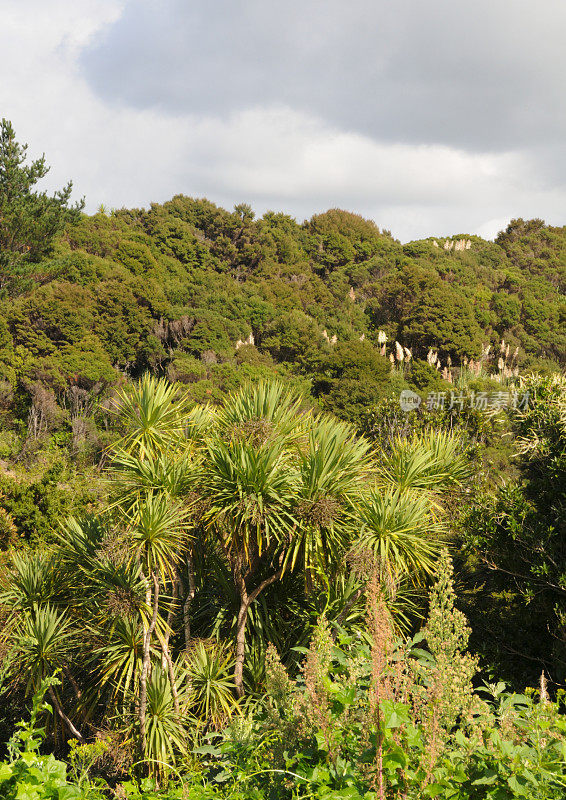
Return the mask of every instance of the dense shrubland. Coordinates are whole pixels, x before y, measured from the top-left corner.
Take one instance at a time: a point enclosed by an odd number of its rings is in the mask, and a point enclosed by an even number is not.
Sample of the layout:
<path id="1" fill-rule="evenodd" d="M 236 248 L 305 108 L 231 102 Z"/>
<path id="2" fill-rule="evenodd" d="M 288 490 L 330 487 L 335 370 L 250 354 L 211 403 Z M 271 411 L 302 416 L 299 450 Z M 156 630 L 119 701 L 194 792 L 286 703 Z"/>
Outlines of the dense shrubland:
<path id="1" fill-rule="evenodd" d="M 70 186 L 50 198 L 33 190 L 46 168 L 42 159 L 25 168 L 25 154 L 5 121 L 0 142 L 0 678 L 0 798 L 89 797 L 290 798 L 564 798 L 566 745 L 561 691 L 566 683 L 566 447 L 564 283 L 566 232 L 537 221 L 513 221 L 493 244 L 471 236 L 403 244 L 355 214 L 333 210 L 302 223 L 271 211 L 258 221 L 245 203 L 228 212 L 207 201 L 180 197 L 146 210 L 103 211 L 89 217 L 69 205 Z M 398 398 L 407 389 L 423 397 L 418 409 L 402 410 Z M 496 395 L 499 405 L 475 401 Z"/>
<path id="2" fill-rule="evenodd" d="M 45 169 L 44 162 L 24 166 L 25 156 L 5 122 L 0 155 L 5 166 L 1 193 L 3 298 L 0 308 L 0 372 L 6 383 L 2 399 L 20 420 L 34 407 L 43 418 L 37 430 L 71 424 L 76 412 L 72 391 L 87 392 L 81 404 L 90 403 L 105 388 L 149 369 L 189 384 L 195 400 L 218 399 L 249 377 L 280 373 L 313 380 L 316 395 L 331 408 L 340 402 L 321 384 L 326 379 L 352 379 L 369 370 L 376 373 L 359 405 L 391 393 L 387 359 L 396 340 L 412 353 L 401 380 L 411 385 L 431 349 L 438 352 L 441 371 L 451 359 L 454 377 L 469 359 L 479 360 L 489 345 L 484 374 L 498 373 L 499 342 L 503 339 L 523 371 L 534 366 L 551 368 L 564 363 L 566 355 L 564 287 L 566 263 L 566 229 L 547 227 L 539 220 L 515 220 L 493 243 L 469 236 L 469 249 L 454 248 L 462 239 L 429 239 L 402 245 L 371 222 L 336 208 L 300 224 L 286 214 L 271 212 L 256 220 L 250 207 L 243 204 L 230 213 L 208 201 L 179 196 L 166 203 L 143 209 L 103 211 L 89 217 L 68 206 L 69 187 L 51 199 L 32 191 Z M 379 330 L 389 338 L 387 353 L 378 344 Z M 237 342 L 250 342 L 237 350 Z"/>
<path id="3" fill-rule="evenodd" d="M 550 687 L 543 669 L 537 693 L 506 694 L 504 682 L 478 686 L 480 663 L 467 650 L 470 633 L 465 616 L 455 608 L 453 568 L 447 551 L 474 466 L 459 434 L 437 429 L 393 437 L 378 451 L 349 424 L 312 410 L 301 395 L 279 383 L 261 382 L 230 395 L 221 407 L 195 406 L 184 389 L 148 376 L 119 394 L 112 409 L 119 434 L 108 455 L 108 501 L 98 514 L 69 519 L 50 546 L 14 550 L 3 576 L 3 672 L 6 698 L 18 687 L 43 711 L 43 734 L 61 754 L 69 737 L 77 740 L 68 757 L 91 765 L 67 791 L 97 793 L 109 782 L 121 796 L 181 791 L 195 797 L 357 797 L 560 798 L 566 781 L 566 730 L 556 693 L 564 669 L 560 578 L 548 570 L 560 559 L 561 539 L 554 537 L 553 515 L 564 485 L 549 486 L 540 457 L 544 452 L 558 481 L 564 468 L 564 406 L 557 379 L 532 379 L 531 389 L 538 392 L 530 410 L 517 412 L 525 461 L 525 498 L 541 479 L 549 493 L 536 518 L 538 530 L 525 529 L 518 556 L 531 540 L 532 556 L 512 573 L 496 535 L 486 538 L 485 523 L 500 524 L 483 499 L 470 504 L 461 524 L 469 592 L 475 592 L 474 616 L 493 614 L 497 590 L 486 591 L 482 568 L 494 570 L 497 579 L 513 573 L 517 610 L 533 604 L 534 624 L 544 624 L 557 646 L 544 658 L 532 643 L 513 638 L 513 649 L 548 667 Z M 37 731 L 24 727 L 34 747 L 23 753 L 16 737 L 2 771 L 8 791 L 67 792 L 65 765 L 37 754 Z M 483 674 L 500 664 L 498 652 Z"/>

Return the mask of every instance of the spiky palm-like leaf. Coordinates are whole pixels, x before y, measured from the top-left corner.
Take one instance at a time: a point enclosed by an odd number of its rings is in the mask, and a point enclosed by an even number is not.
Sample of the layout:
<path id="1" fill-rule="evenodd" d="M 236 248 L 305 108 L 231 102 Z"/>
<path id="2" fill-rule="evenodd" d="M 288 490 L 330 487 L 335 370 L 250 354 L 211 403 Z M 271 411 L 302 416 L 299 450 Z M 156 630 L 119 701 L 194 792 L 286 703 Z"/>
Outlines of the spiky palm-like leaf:
<path id="1" fill-rule="evenodd" d="M 22 614 L 10 634 L 10 643 L 9 660 L 12 666 L 12 670 L 27 678 L 26 691 L 36 691 L 44 678 L 55 673 L 59 669 L 66 665 L 73 648 L 75 634 L 65 612 L 57 612 L 50 604 L 42 606 L 34 605 L 30 612 Z"/>
<path id="2" fill-rule="evenodd" d="M 355 547 L 362 556 L 365 550 L 369 559 L 374 559 L 377 567 L 385 580 L 395 581 L 399 575 L 409 575 L 417 582 L 425 575 L 433 575 L 443 542 L 441 538 L 442 526 L 431 517 L 429 499 L 421 495 L 391 488 L 385 491 L 373 490 L 360 504 L 359 509 L 361 528 Z"/>
<path id="3" fill-rule="evenodd" d="M 118 596 L 122 596 L 122 604 L 127 604 L 129 610 L 143 610 L 145 587 L 140 565 L 129 557 L 126 541 L 105 525 L 104 521 L 96 517 L 85 517 L 81 519 L 69 518 L 58 536 L 60 542 L 57 563 L 58 571 L 65 586 L 67 602 L 71 602 L 73 609 L 96 619 L 103 625 L 126 611 L 117 608 Z"/>
<path id="4" fill-rule="evenodd" d="M 132 525 L 131 530 L 133 552 L 140 560 L 146 576 L 154 571 L 166 578 L 173 578 L 175 565 L 185 542 L 185 536 L 183 522 L 187 512 L 165 494 L 150 494 L 139 505 L 136 515 L 131 521 Z"/>
<path id="5" fill-rule="evenodd" d="M 112 697 L 120 702 L 123 707 L 130 699 L 138 696 L 143 646 L 143 630 L 137 619 L 119 618 L 114 623 L 110 631 L 105 632 L 104 638 L 100 637 L 100 631 L 95 629 L 94 633 L 98 635 L 100 642 L 93 650 L 93 657 L 92 661 L 96 672 L 100 677 L 101 686 L 108 684 L 112 687 Z M 159 656 L 157 652 L 152 646 L 151 651 L 155 659 Z"/>
<path id="6" fill-rule="evenodd" d="M 321 494 L 350 499 L 359 494 L 363 482 L 368 476 L 372 463 L 370 450 L 371 446 L 367 440 L 356 435 L 356 429 L 348 423 L 325 416 L 321 416 L 315 420 L 309 431 L 308 446 L 300 455 L 299 463 L 301 482 L 301 492 L 303 497 L 315 497 Z"/>
<path id="7" fill-rule="evenodd" d="M 267 443 L 257 448 L 248 441 L 233 441 L 229 443 L 216 439 L 208 444 L 204 466 L 201 489 L 209 504 L 205 517 L 208 526 L 220 531 L 227 549 L 245 553 L 245 558 L 250 560 L 257 551 L 260 555 L 264 548 L 283 542 L 295 523 L 291 510 L 296 493 L 296 476 L 288 455 L 279 444 Z"/>
<path id="8" fill-rule="evenodd" d="M 79 519 L 72 517 L 68 518 L 62 525 L 60 533 L 55 533 L 59 543 L 58 556 L 58 566 L 67 590 L 68 595 L 82 601 L 81 605 L 88 601 L 90 593 L 84 591 L 86 587 L 92 584 L 92 578 L 99 561 L 99 555 L 108 531 L 106 524 L 100 517 L 90 515 Z"/>
<path id="9" fill-rule="evenodd" d="M 154 774 L 168 774 L 167 765 L 174 766 L 176 762 L 178 754 L 185 755 L 187 748 L 187 734 L 181 718 L 175 711 L 172 690 L 167 674 L 161 667 L 157 661 L 152 666 L 151 674 L 147 688 L 146 737 L 146 750 L 144 755 L 150 772 Z"/>
<path id="10" fill-rule="evenodd" d="M 196 405 L 191 408 L 186 417 L 185 424 L 185 435 L 188 440 L 200 445 L 205 437 L 213 433 L 217 426 L 218 422 L 218 412 L 214 407 L 207 405 Z"/>
<path id="11" fill-rule="evenodd" d="M 310 413 L 302 410 L 302 398 L 279 381 L 261 381 L 255 385 L 246 385 L 229 397 L 224 406 L 218 413 L 217 426 L 223 437 L 234 437 L 250 441 L 257 446 L 269 441 L 280 440 L 295 441 L 305 434 L 310 422 Z"/>
<path id="12" fill-rule="evenodd" d="M 2 590 L 0 594 L 0 602 L 8 608 L 12 614 L 20 612 L 30 612 L 34 606 L 39 606 L 49 603 L 61 592 L 61 585 L 58 579 L 52 554 L 48 552 L 25 552 L 21 553 L 15 552 L 11 556 L 11 565 L 4 578 Z"/>
<path id="13" fill-rule="evenodd" d="M 149 458 L 172 447 L 177 449 L 184 438 L 185 428 L 191 405 L 186 393 L 180 393 L 178 387 L 169 383 L 163 379 L 158 379 L 146 373 L 140 381 L 131 388 L 122 392 L 115 403 L 115 410 L 125 430 L 119 444 L 120 448 L 137 455 L 142 459 Z"/>
<path id="14" fill-rule="evenodd" d="M 219 730 L 239 708 L 233 696 L 235 685 L 231 676 L 234 660 L 230 650 L 223 644 L 213 641 L 206 642 L 198 641 L 193 646 L 189 655 L 185 674 L 190 690 L 190 711 L 204 728 Z"/>
<path id="15" fill-rule="evenodd" d="M 378 479 L 380 484 L 406 490 L 418 490 L 436 493 L 459 486 L 470 476 L 470 466 L 462 450 L 461 440 L 453 433 L 442 431 L 428 431 L 408 439 L 398 438 L 394 441 L 391 452 L 383 458 L 378 471 Z"/>
<path id="16" fill-rule="evenodd" d="M 307 447 L 298 451 L 298 482 L 295 515 L 300 522 L 289 551 L 289 563 L 292 569 L 300 556 L 305 569 L 312 571 L 323 565 L 326 569 L 342 557 L 356 527 L 354 510 L 361 494 L 371 465 L 370 443 L 355 435 L 355 429 L 347 423 L 341 422 L 328 417 L 320 417 L 309 431 Z"/>
<path id="17" fill-rule="evenodd" d="M 185 453 L 178 457 L 172 452 L 156 454 L 152 459 L 142 459 L 123 450 L 119 450 L 114 454 L 112 462 L 112 484 L 118 496 L 118 502 L 129 512 L 138 501 L 149 494 L 164 492 L 175 498 L 187 496 L 191 490 L 196 478 L 198 462 L 196 458 L 189 458 L 189 454 Z"/>

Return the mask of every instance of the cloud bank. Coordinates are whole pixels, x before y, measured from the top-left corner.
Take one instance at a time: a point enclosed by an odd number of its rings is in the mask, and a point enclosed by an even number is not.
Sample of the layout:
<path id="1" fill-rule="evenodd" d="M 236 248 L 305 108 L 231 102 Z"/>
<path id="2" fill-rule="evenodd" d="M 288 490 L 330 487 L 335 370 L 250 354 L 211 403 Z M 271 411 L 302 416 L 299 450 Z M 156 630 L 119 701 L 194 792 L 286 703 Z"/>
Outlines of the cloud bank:
<path id="1" fill-rule="evenodd" d="M 561 98 L 566 52 L 561 41 L 566 23 L 566 5 L 560 0 L 543 0 L 535 6 L 522 0 L 481 0 L 470 6 L 439 0 L 399 0 L 394 4 L 381 0 L 288 0 L 283 4 L 265 0 L 80 0 L 4 0 L 0 41 L 6 66 L 0 88 L 2 114 L 13 121 L 19 139 L 29 141 L 31 154 L 43 149 L 53 169 L 48 181 L 56 187 L 72 176 L 78 195 L 86 194 L 88 208 L 148 205 L 179 193 L 206 197 L 227 207 L 246 200 L 260 213 L 268 209 L 285 210 L 301 219 L 335 205 L 366 215 L 404 240 L 425 236 L 475 232 L 492 237 L 512 217 L 542 216 L 555 225 L 566 223 L 566 107 Z"/>

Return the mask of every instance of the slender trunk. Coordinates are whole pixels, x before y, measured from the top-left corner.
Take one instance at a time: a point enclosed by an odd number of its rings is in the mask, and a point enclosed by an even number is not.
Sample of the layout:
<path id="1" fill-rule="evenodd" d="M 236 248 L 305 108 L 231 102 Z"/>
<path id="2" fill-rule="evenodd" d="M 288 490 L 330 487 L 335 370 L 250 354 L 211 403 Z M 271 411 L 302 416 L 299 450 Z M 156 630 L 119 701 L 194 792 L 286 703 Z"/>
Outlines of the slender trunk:
<path id="1" fill-rule="evenodd" d="M 174 580 L 172 587 L 172 602 L 168 611 L 166 628 L 165 633 L 161 642 L 162 648 L 162 668 L 165 669 L 167 662 L 167 654 L 170 653 L 169 646 L 169 642 L 177 609 L 178 587 L 177 580 Z"/>
<path id="2" fill-rule="evenodd" d="M 184 628 L 185 650 L 188 655 L 190 651 L 191 629 L 190 612 L 192 598 L 188 595 L 183 605 L 183 620 Z"/>
<path id="3" fill-rule="evenodd" d="M 236 657 L 234 673 L 234 681 L 238 698 L 244 697 L 243 672 L 245 657 L 245 637 L 249 604 L 247 596 L 241 598 L 241 602 L 237 620 L 236 639 Z"/>
<path id="4" fill-rule="evenodd" d="M 63 711 L 54 691 L 53 687 L 49 687 L 48 693 L 57 714 L 65 724 L 73 736 L 81 742 L 84 742 L 84 738 L 78 729 L 74 725 L 72 722 Z"/>
<path id="5" fill-rule="evenodd" d="M 312 594 L 313 588 L 314 586 L 313 571 L 310 567 L 305 570 L 305 591 L 306 595 Z"/>
<path id="6" fill-rule="evenodd" d="M 186 653 L 189 654 L 191 637 L 191 624 L 190 613 L 192 601 L 195 595 L 194 566 L 193 567 L 192 551 L 189 549 L 188 558 L 188 569 L 189 591 L 183 605 L 183 617 L 185 644 Z"/>
<path id="7" fill-rule="evenodd" d="M 81 717 L 83 724 L 88 724 L 88 719 L 89 715 L 82 702 L 83 698 L 83 693 L 68 667 L 64 664 L 63 668 L 63 672 L 68 679 L 73 689 L 73 691 L 77 700 L 77 712 Z"/>
<path id="8" fill-rule="evenodd" d="M 169 609 L 167 619 L 167 625 L 164 637 L 161 637 L 158 632 L 162 649 L 162 668 L 167 669 L 176 713 L 180 715 L 180 708 L 172 658 L 170 653 L 169 640 L 171 635 L 173 622 L 176 612 L 176 604 L 178 596 L 178 585 L 175 579 L 172 589 L 172 603 Z"/>
<path id="9" fill-rule="evenodd" d="M 82 692 L 67 666 L 63 666 L 63 671 L 65 675 L 68 679 L 72 686 L 76 697 L 79 702 L 82 700 Z"/>
<path id="10" fill-rule="evenodd" d="M 149 609 L 153 609 L 151 583 L 142 572 L 142 576 L 146 586 L 145 603 L 145 610 Z M 142 669 L 140 672 L 140 678 L 143 671 L 143 667 L 145 658 L 145 646 L 148 630 L 144 616 L 142 616 L 142 626 L 143 630 L 142 647 Z M 140 684 L 139 694 L 136 700 L 136 711 L 138 718 L 140 717 L 141 707 L 141 686 Z"/>
<path id="11" fill-rule="evenodd" d="M 156 575 L 152 571 L 153 592 L 149 586 L 146 598 L 150 605 L 153 593 L 153 609 L 151 621 L 147 629 L 144 634 L 142 668 L 140 676 L 139 720 L 140 724 L 142 750 L 142 754 L 145 755 L 146 747 L 146 719 L 147 697 L 147 681 L 150 663 L 150 654 L 151 638 L 157 622 L 159 593 L 159 584 Z"/>
<path id="12" fill-rule="evenodd" d="M 162 651 L 162 668 L 167 670 L 172 692 L 175 710 L 177 714 L 180 714 L 180 707 L 177 688 L 175 678 L 173 662 L 170 653 L 167 640 L 157 631 L 157 635 L 161 645 Z"/>
<path id="13" fill-rule="evenodd" d="M 281 577 L 283 570 L 282 565 L 275 573 L 263 581 L 248 595 L 245 581 L 240 572 L 236 569 L 234 572 L 240 595 L 240 607 L 237 620 L 236 639 L 236 657 L 234 673 L 234 680 L 238 698 L 244 697 L 243 675 L 243 671 L 245 659 L 245 635 L 249 608 L 263 590 L 276 581 Z"/>

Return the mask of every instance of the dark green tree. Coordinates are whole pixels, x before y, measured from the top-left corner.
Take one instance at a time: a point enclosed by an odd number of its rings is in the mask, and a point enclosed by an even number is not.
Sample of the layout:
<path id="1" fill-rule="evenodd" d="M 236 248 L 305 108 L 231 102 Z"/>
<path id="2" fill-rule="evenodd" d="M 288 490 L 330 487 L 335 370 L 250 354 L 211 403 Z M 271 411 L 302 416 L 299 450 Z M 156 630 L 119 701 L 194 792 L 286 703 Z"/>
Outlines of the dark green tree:
<path id="1" fill-rule="evenodd" d="M 367 341 L 354 341 L 337 343 L 330 352 L 319 359 L 314 373 L 313 392 L 326 408 L 338 416 L 358 424 L 366 408 L 384 398 L 391 391 L 390 376 L 391 368 L 388 360 L 384 357 Z"/>
<path id="2" fill-rule="evenodd" d="M 529 405 L 526 410 L 516 412 L 515 425 L 520 456 L 520 479 L 517 483 L 503 484 L 493 493 L 478 497 L 465 516 L 464 540 L 472 568 L 473 590 L 470 600 L 470 617 L 475 625 L 474 644 L 497 674 L 518 685 L 535 685 L 542 669 L 558 685 L 566 684 L 566 495 L 566 381 L 561 377 L 530 376 L 523 382 L 523 390 L 529 393 Z"/>
<path id="3" fill-rule="evenodd" d="M 77 216 L 84 206 L 84 200 L 69 207 L 72 188 L 72 181 L 50 198 L 45 192 L 36 192 L 33 187 L 50 171 L 43 156 L 26 165 L 27 145 L 18 144 L 11 122 L 3 118 L 0 127 L 0 291 L 15 294 L 30 270 L 30 265 L 38 262 L 50 253 L 54 237 L 61 229 L 67 220 Z"/>

